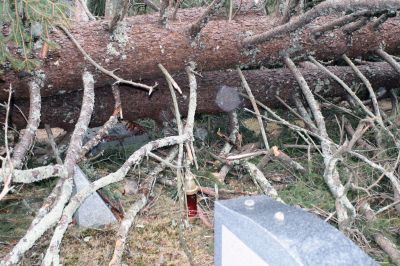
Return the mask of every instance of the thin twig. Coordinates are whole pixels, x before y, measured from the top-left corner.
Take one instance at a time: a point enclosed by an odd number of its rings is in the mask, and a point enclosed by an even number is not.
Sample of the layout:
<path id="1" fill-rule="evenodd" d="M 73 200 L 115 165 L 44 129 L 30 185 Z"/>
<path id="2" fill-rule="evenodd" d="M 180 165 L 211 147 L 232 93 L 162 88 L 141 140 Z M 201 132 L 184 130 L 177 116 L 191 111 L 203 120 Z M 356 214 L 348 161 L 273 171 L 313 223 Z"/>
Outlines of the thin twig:
<path id="1" fill-rule="evenodd" d="M 390 89 L 388 93 L 390 97 L 392 105 L 391 116 L 396 116 L 398 114 L 399 108 L 399 104 L 397 96 L 394 90 L 392 89 Z"/>
<path id="2" fill-rule="evenodd" d="M 63 164 L 62 159 L 61 161 L 59 150 L 58 150 L 56 142 L 55 142 L 53 134 L 51 128 L 48 124 L 45 124 L 45 129 L 47 133 L 48 137 L 48 139 L 52 148 L 54 155 L 56 159 L 56 162 L 61 165 Z"/>
<path id="3" fill-rule="evenodd" d="M 148 200 L 147 197 L 142 194 L 139 200 L 134 203 L 125 214 L 124 218 L 120 225 L 119 229 L 117 233 L 117 239 L 115 245 L 113 256 L 110 262 L 109 261 L 109 266 L 117 266 L 121 265 L 121 261 L 123 252 L 125 247 L 126 238 L 129 231 L 133 223 L 135 218 L 140 211 L 146 205 Z"/>
<path id="4" fill-rule="evenodd" d="M 181 95 L 182 93 L 182 91 L 179 86 L 173 78 L 169 73 L 164 67 L 162 64 L 158 64 L 158 66 L 164 75 L 165 75 L 166 79 L 170 82 L 174 89 L 175 88 Z"/>
<path id="5" fill-rule="evenodd" d="M 382 117 L 380 113 L 378 101 L 375 93 L 370 82 L 369 81 L 362 73 L 346 55 L 345 54 L 341 56 L 353 70 L 356 74 L 362 81 L 366 87 L 368 91 L 373 104 L 375 115 L 375 116 L 378 120 L 380 124 L 384 124 L 383 123 Z"/>
<path id="6" fill-rule="evenodd" d="M 383 49 L 378 49 L 377 48 L 376 53 L 380 56 L 388 63 L 389 63 L 392 68 L 400 74 L 400 63 L 396 62 L 392 56 L 384 51 Z"/>
<path id="7" fill-rule="evenodd" d="M 366 114 L 372 118 L 376 116 L 363 104 L 363 103 L 359 98 L 352 90 L 348 85 L 344 83 L 344 81 L 334 74 L 324 66 L 316 60 L 311 56 L 309 56 L 309 59 L 317 66 L 332 78 L 337 82 L 345 89 L 348 94 L 352 96 L 352 97 L 363 110 Z"/>
<path id="8" fill-rule="evenodd" d="M 220 157 L 226 156 L 230 152 L 237 140 L 237 136 L 239 133 L 239 123 L 237 113 L 233 111 L 229 113 L 230 124 L 232 125 L 232 129 L 230 134 L 228 138 L 229 140 L 230 141 L 226 141 L 224 145 L 219 154 Z M 218 178 L 220 182 L 224 182 L 226 176 L 229 172 L 232 167 L 231 165 L 224 164 L 220 170 L 218 174 Z"/>
<path id="9" fill-rule="evenodd" d="M 317 129 L 314 123 L 306 110 L 303 105 L 300 99 L 299 100 L 299 95 L 296 95 L 293 97 L 295 102 L 296 108 L 301 114 L 302 115 L 299 114 L 292 108 L 282 99 L 277 95 L 274 96 L 290 111 L 290 112 L 298 118 L 302 120 L 311 130 L 317 132 Z"/>
<path id="10" fill-rule="evenodd" d="M 397 200 L 392 203 L 386 206 L 381 208 L 377 211 L 376 210 L 375 215 L 377 215 L 381 213 L 386 211 L 387 210 L 400 204 L 400 200 Z"/>
<path id="11" fill-rule="evenodd" d="M 268 149 L 270 148 L 269 145 L 265 130 L 265 128 L 262 120 L 260 116 L 259 115 L 260 113 L 257 104 L 249 86 L 240 68 L 237 68 L 237 70 L 242 82 L 242 84 L 246 91 L 252 104 L 252 106 L 256 114 L 258 114 L 257 118 L 258 122 L 261 132 L 265 148 Z"/>
<path id="12" fill-rule="evenodd" d="M 164 159 L 157 155 L 151 152 L 150 151 L 147 155 L 150 157 L 154 158 L 155 159 L 165 165 L 173 169 L 178 169 L 178 166 L 173 164 L 169 162 L 164 160 Z"/>

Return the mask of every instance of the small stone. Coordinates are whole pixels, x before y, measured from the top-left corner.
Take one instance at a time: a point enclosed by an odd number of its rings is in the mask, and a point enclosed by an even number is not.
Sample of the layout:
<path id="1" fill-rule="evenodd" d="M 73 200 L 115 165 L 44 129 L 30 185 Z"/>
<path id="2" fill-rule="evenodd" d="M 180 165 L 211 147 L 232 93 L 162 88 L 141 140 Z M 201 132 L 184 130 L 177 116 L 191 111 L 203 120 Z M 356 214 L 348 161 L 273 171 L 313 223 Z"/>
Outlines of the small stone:
<path id="1" fill-rule="evenodd" d="M 204 142 L 208 136 L 208 132 L 207 129 L 206 129 L 202 127 L 195 127 L 194 133 L 194 137 Z"/>
<path id="2" fill-rule="evenodd" d="M 88 237 L 84 237 L 83 241 L 85 242 L 89 242 L 90 241 L 92 237 L 90 236 L 86 236 Z"/>

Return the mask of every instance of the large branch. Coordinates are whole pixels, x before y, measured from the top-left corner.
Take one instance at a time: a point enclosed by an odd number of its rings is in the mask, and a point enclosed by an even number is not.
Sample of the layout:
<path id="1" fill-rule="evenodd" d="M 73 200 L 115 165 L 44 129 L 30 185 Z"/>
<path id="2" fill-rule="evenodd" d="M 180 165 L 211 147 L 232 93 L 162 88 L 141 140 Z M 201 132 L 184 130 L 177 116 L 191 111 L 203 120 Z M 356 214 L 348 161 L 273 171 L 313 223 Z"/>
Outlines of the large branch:
<path id="1" fill-rule="evenodd" d="M 277 107 L 281 105 L 275 96 L 277 94 L 288 103 L 292 102 L 292 97 L 298 89 L 298 85 L 294 78 L 287 69 L 272 69 L 270 70 L 254 70 L 245 72 L 246 78 L 256 99 L 272 107 Z M 164 115 L 170 113 L 172 104 L 170 99 L 168 87 L 164 80 L 156 80 L 160 84 L 158 89 L 150 98 L 145 91 L 133 90 L 129 87 L 120 86 L 122 110 L 124 110 L 124 118 L 131 121 L 147 117 L 160 121 Z M 241 80 L 235 72 L 203 72 L 201 77 L 197 78 L 199 99 L 197 112 L 211 114 L 225 112 L 218 106 L 234 104 L 235 100 L 225 93 L 218 95 L 219 91 L 223 92 L 225 87 L 241 88 Z M 74 126 L 78 117 L 81 104 L 82 92 L 75 92 L 42 99 L 42 122 L 54 126 L 70 129 Z M 383 87 L 387 89 L 397 88 L 400 81 L 400 77 L 388 63 L 372 63 L 359 67 L 361 72 L 367 77 L 375 89 Z M 328 97 L 345 96 L 345 90 L 325 73 L 321 70 L 313 68 L 300 69 L 311 89 L 320 94 Z M 101 125 L 113 114 L 115 105 L 111 87 L 104 87 L 96 89 L 96 104 L 91 123 L 91 127 Z M 350 85 L 355 81 L 362 83 L 350 67 L 329 67 L 330 70 Z M 180 74 L 175 77 L 176 82 L 182 87 L 183 95 L 179 97 L 181 112 L 186 113 L 188 101 L 188 81 L 186 75 Z M 22 128 L 26 123 L 22 115 L 14 106 L 11 122 Z M 29 112 L 29 101 L 19 100 L 14 103 L 24 112 Z M 0 120 L 4 118 L 0 114 Z"/>
<path id="2" fill-rule="evenodd" d="M 267 29 L 272 29 L 277 22 L 274 18 L 248 12 L 236 16 L 234 21 L 228 22 L 226 18 L 216 17 L 207 23 L 195 40 L 189 37 L 188 30 L 191 24 L 205 9 L 187 9 L 180 11 L 177 21 L 171 21 L 168 28 L 159 26 L 157 15 L 144 15 L 126 19 L 126 35 L 121 34 L 111 40 L 105 21 L 97 21 L 74 24 L 69 32 L 94 60 L 108 70 L 118 69 L 116 73 L 119 77 L 129 80 L 154 79 L 163 75 L 156 66 L 160 63 L 172 74 L 184 71 L 185 64 L 190 61 L 197 62 L 199 70 L 206 71 L 232 68 L 237 66 L 266 65 L 275 65 L 282 62 L 281 55 L 286 53 L 293 58 L 312 54 L 319 59 L 331 59 L 346 54 L 350 57 L 363 55 L 379 48 L 381 43 L 385 43 L 385 50 L 390 53 L 400 52 L 400 18 L 391 18 L 381 25 L 378 32 L 368 25 L 349 35 L 338 29 L 315 39 L 311 32 L 313 28 L 326 24 L 338 18 L 338 15 L 323 16 L 316 19 L 294 33 L 287 33 L 251 48 L 245 48 L 241 45 L 244 38 L 249 36 L 263 33 Z M 50 52 L 42 67 L 47 81 L 42 91 L 43 97 L 80 89 L 80 73 L 86 68 L 96 74 L 94 68 L 83 56 L 63 32 L 55 30 L 49 38 L 60 46 Z M 9 71 L 0 78 L 0 100 L 6 99 L 5 89 L 11 82 L 16 89 L 14 98 L 28 97 L 25 74 Z M 101 86 L 109 85 L 115 81 L 111 77 L 97 72 L 96 85 Z"/>

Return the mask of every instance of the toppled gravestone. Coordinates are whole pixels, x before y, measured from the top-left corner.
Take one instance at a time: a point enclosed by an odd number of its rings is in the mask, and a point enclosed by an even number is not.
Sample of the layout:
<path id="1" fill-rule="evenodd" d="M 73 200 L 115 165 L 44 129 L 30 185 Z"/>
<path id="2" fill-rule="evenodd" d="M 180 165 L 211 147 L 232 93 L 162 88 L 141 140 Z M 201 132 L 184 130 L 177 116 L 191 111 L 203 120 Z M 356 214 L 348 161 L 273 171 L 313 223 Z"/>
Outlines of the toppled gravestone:
<path id="1" fill-rule="evenodd" d="M 269 265 L 352 265 L 379 265 L 338 230 L 316 216 L 298 208 L 285 205 L 266 196 L 255 196 L 215 202 L 215 265 L 220 266 L 250 265 L 254 266 Z"/>
<path id="2" fill-rule="evenodd" d="M 117 221 L 115 217 L 104 201 L 103 201 L 96 191 L 86 199 L 79 208 L 75 214 L 74 217 L 78 225 L 82 227 L 91 228 L 95 228 L 113 223 Z M 75 183 L 74 192 L 75 194 L 81 190 L 89 186 L 90 183 L 86 176 L 78 166 L 75 167 L 74 182 Z"/>
<path id="3" fill-rule="evenodd" d="M 114 127 L 109 130 L 109 132 L 97 146 L 92 149 L 91 154 L 92 156 L 97 154 L 104 150 L 114 150 L 120 148 L 127 148 L 129 147 L 138 148 L 148 141 L 149 139 L 148 135 L 140 132 L 135 128 L 130 127 L 123 123 L 117 123 Z M 94 193 L 85 200 L 75 214 L 74 217 L 78 225 L 82 227 L 94 228 L 113 223 L 117 221 L 115 217 L 101 197 L 97 193 Z M 78 166 L 75 169 L 74 181 L 75 185 L 75 193 L 89 186 L 90 182 L 86 176 Z M 83 141 L 85 143 L 94 137 L 101 128 L 101 127 L 88 129 Z"/>

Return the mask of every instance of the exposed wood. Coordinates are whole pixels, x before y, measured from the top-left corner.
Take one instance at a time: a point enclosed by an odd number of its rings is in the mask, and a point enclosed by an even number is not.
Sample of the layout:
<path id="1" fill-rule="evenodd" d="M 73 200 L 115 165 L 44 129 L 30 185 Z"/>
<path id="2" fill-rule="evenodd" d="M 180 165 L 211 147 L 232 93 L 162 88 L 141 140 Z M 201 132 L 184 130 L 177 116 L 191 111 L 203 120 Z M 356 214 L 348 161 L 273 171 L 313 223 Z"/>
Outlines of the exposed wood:
<path id="1" fill-rule="evenodd" d="M 131 121 L 147 117 L 161 121 L 165 115 L 172 117 L 171 108 L 172 104 L 167 85 L 164 79 L 160 79 L 158 89 L 149 97 L 146 92 L 123 86 L 120 87 L 122 109 L 124 110 L 124 119 Z M 293 90 L 298 88 L 296 81 L 287 69 L 273 69 L 269 70 L 261 70 L 245 71 L 246 78 L 256 98 L 271 107 L 277 107 L 282 105 L 276 98 L 276 94 L 288 103 L 292 101 Z M 42 122 L 48 124 L 53 127 L 57 126 L 67 129 L 73 128 L 78 117 L 82 99 L 82 91 L 44 98 L 42 100 Z M 217 94 L 223 85 L 240 89 L 241 85 L 240 77 L 235 72 L 227 71 L 203 72 L 201 77 L 197 77 L 198 87 L 198 96 L 201 100 L 198 104 L 197 113 L 223 113 L 216 103 Z M 385 87 L 386 89 L 397 88 L 400 80 L 400 76 L 386 63 L 376 63 L 359 66 L 360 71 L 368 78 L 374 89 Z M 324 96 L 336 97 L 345 95 L 344 89 L 319 69 L 300 69 L 311 89 Z M 95 110 L 92 117 L 91 126 L 98 126 L 107 121 L 114 111 L 114 98 L 110 87 L 96 88 L 96 99 Z M 12 112 L 11 122 L 21 128 L 25 126 L 26 121 L 16 107 L 17 106 L 27 115 L 29 111 L 29 100 L 16 100 Z M 174 76 L 175 81 L 180 85 L 183 91 L 183 95 L 178 96 L 179 104 L 183 114 L 187 111 L 188 81 L 185 73 Z M 351 67 L 328 67 L 332 72 L 349 84 L 358 79 Z M 4 110 L 0 111 L 0 120 L 4 120 Z"/>

